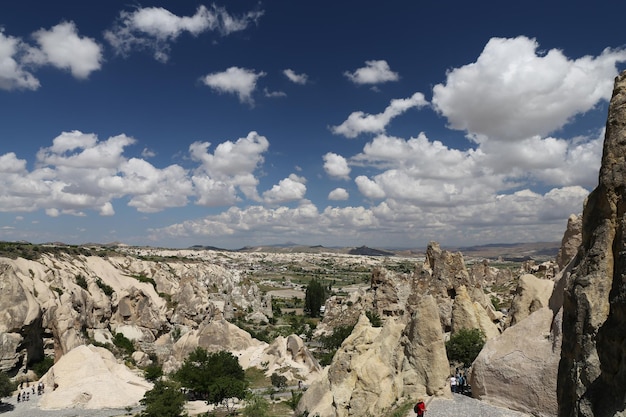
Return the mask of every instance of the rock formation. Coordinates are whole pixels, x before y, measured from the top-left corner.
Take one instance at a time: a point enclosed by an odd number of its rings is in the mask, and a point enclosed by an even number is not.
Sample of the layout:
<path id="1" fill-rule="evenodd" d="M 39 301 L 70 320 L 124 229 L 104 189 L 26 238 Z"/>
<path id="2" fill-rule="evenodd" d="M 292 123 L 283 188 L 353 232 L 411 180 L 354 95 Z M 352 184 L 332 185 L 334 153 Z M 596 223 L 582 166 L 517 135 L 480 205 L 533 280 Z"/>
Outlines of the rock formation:
<path id="1" fill-rule="evenodd" d="M 147 390 L 151 389 L 152 385 L 123 365 L 118 363 L 112 353 L 106 349 L 89 345 L 82 345 L 73 349 L 61 358 L 41 379 L 45 386 L 45 392 L 38 405 L 43 409 L 77 408 L 82 409 L 119 408 L 136 406 Z"/>
<path id="2" fill-rule="evenodd" d="M 582 215 L 578 215 L 572 214 L 568 219 L 566 231 L 562 239 L 560 248 L 556 258 L 556 261 L 559 268 L 562 269 L 572 260 L 577 253 L 582 241 Z"/>
<path id="3" fill-rule="evenodd" d="M 541 279 L 529 274 L 523 274 L 519 279 L 517 288 L 512 303 L 507 320 L 507 326 L 509 327 L 521 321 L 535 311 L 547 306 L 554 288 L 554 281 L 546 279 Z"/>
<path id="4" fill-rule="evenodd" d="M 442 396 L 450 393 L 447 383 L 449 368 L 440 325 L 438 319 L 438 309 L 433 296 L 425 296 L 415 305 L 415 312 L 411 318 L 391 316 L 385 320 L 383 327 L 373 328 L 365 315 L 361 315 L 352 333 L 343 343 L 329 366 L 304 394 L 296 412 L 323 417 L 345 417 L 349 416 L 382 415 L 399 401 L 415 398 L 420 395 L 433 395 Z"/>
<path id="5" fill-rule="evenodd" d="M 120 333 L 137 342 L 149 353 L 156 351 L 172 338 L 172 332 L 182 329 L 196 329 L 211 322 L 214 317 L 221 317 L 233 312 L 235 307 L 271 315 L 271 308 L 254 283 L 244 278 L 238 270 L 228 269 L 210 262 L 175 259 L 148 261 L 142 258 L 118 253 L 113 256 L 85 256 L 53 251 L 41 254 L 36 260 L 0 258 L 0 305 L 6 306 L 0 316 L 0 370 L 25 369 L 27 365 L 40 360 L 46 355 L 54 355 L 56 361 L 76 347 L 94 340 L 104 343 L 111 341 L 113 334 Z M 213 343 L 227 342 L 222 338 Z M 169 354 L 162 349 L 159 353 Z"/>
<path id="6" fill-rule="evenodd" d="M 626 73 L 622 73 L 616 79 L 612 98 L 610 103 L 598 187 L 589 195 L 583 211 L 582 242 L 564 298 L 562 358 L 559 366 L 558 395 L 560 416 L 603 416 L 623 415 L 626 404 L 626 292 L 626 203 L 624 199 L 626 195 Z"/>

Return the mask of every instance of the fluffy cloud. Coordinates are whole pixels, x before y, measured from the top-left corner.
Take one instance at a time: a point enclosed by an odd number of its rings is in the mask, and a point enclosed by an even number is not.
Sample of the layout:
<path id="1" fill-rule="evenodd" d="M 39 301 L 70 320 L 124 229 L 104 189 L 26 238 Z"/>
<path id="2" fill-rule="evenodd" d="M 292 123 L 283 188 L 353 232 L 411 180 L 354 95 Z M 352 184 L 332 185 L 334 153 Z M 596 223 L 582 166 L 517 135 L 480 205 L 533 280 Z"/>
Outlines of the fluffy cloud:
<path id="1" fill-rule="evenodd" d="M 231 93 L 236 94 L 242 103 L 254 104 L 252 94 L 256 87 L 258 79 L 266 75 L 264 72 L 257 73 L 253 70 L 236 67 L 229 67 L 226 71 L 208 74 L 202 78 L 203 83 L 216 91 L 220 93 Z"/>
<path id="2" fill-rule="evenodd" d="M 228 201 L 232 202 L 238 200 L 235 194 L 237 189 L 241 190 L 246 197 L 255 200 L 259 199 L 256 188 L 258 182 L 253 173 L 264 160 L 263 155 L 269 147 L 269 140 L 255 132 L 251 132 L 244 138 L 240 138 L 235 142 L 227 141 L 218 145 L 212 155 L 207 149 L 212 145 L 206 142 L 194 142 L 189 149 L 192 160 L 201 163 L 194 177 L 194 182 L 200 185 L 200 190 L 221 190 L 218 194 L 222 196 L 218 201 Z M 213 198 L 208 199 L 202 193 L 198 203 L 213 201 Z M 212 181 L 201 180 L 204 176 L 208 177 Z"/>
<path id="3" fill-rule="evenodd" d="M 268 204 L 280 204 L 291 201 L 295 201 L 303 199 L 306 193 L 305 178 L 292 174 L 287 178 L 280 180 L 279 184 L 275 185 L 269 190 L 263 193 L 264 202 Z"/>
<path id="4" fill-rule="evenodd" d="M 18 39 L 10 36 L 6 36 L 0 27 L 0 89 L 7 90 L 22 89 L 35 90 L 39 88 L 40 84 L 33 74 L 28 71 L 23 65 L 20 58 L 26 46 Z"/>
<path id="5" fill-rule="evenodd" d="M 434 86 L 432 102 L 437 111 L 447 118 L 451 128 L 467 131 L 478 142 L 489 140 L 513 141 L 548 134 L 562 127 L 575 116 L 591 109 L 601 100 L 608 100 L 611 96 L 617 63 L 626 61 L 626 49 L 606 49 L 597 57 L 586 56 L 578 59 L 569 59 L 559 50 L 553 49 L 543 53 L 537 51 L 539 46 L 536 41 L 522 36 L 512 39 L 492 38 L 487 44 L 476 62 L 448 71 L 445 83 Z"/>
<path id="6" fill-rule="evenodd" d="M 353 72 L 346 71 L 344 74 L 349 80 L 356 84 L 379 84 L 387 82 L 399 80 L 399 75 L 391 70 L 388 64 L 385 60 L 371 60 L 365 62 L 366 66 L 357 69 Z"/>
<path id="7" fill-rule="evenodd" d="M 350 114 L 347 120 L 336 126 L 331 126 L 331 131 L 335 134 L 342 135 L 349 138 L 354 138 L 363 133 L 383 133 L 392 119 L 404 113 L 411 108 L 420 108 L 429 104 L 425 99 L 423 94 L 418 92 L 409 98 L 405 99 L 393 99 L 383 113 L 373 114 L 367 114 L 361 111 L 357 111 Z"/>
<path id="8" fill-rule="evenodd" d="M 234 32 L 242 31 L 252 24 L 256 23 L 263 14 L 261 10 L 247 12 L 241 16 L 234 16 L 227 12 L 225 8 L 213 5 L 210 9 L 201 4 L 192 16 L 178 16 L 166 9 L 158 7 L 137 8 L 134 12 L 122 11 L 112 29 L 105 32 L 104 36 L 118 54 L 126 55 L 134 48 L 153 50 L 155 59 L 165 63 L 169 58 L 170 44 L 176 40 L 181 34 L 186 33 L 196 36 L 207 31 L 215 31 L 224 37 Z"/>
<path id="9" fill-rule="evenodd" d="M 343 156 L 330 152 L 323 156 L 324 164 L 324 169 L 329 176 L 342 179 L 350 179 L 349 175 L 351 170 L 346 159 Z"/>
<path id="10" fill-rule="evenodd" d="M 337 188 L 333 190 L 328 194 L 328 199 L 331 200 L 340 201 L 344 201 L 349 199 L 349 194 L 347 190 L 343 188 Z"/>
<path id="11" fill-rule="evenodd" d="M 284 69 L 283 74 L 292 82 L 298 84 L 305 85 L 308 81 L 308 76 L 305 74 L 298 74 L 294 71 L 291 69 Z"/>
<path id="12" fill-rule="evenodd" d="M 136 144 L 136 140 L 123 134 L 101 140 L 94 134 L 77 131 L 64 132 L 52 140 L 51 146 L 40 149 L 37 154 L 36 165 L 32 171 L 28 170 L 26 160 L 19 159 L 14 152 L 0 155 L 0 211 L 29 211 L 44 210 L 48 215 L 57 216 L 65 214 L 83 216 L 90 210 L 109 217 L 115 213 L 113 202 L 125 198 L 128 206 L 145 213 L 153 213 L 169 208 L 186 206 L 193 198 L 196 204 L 207 206 L 229 206 L 245 198 L 262 201 L 257 192 L 258 180 L 255 176 L 255 171 L 264 160 L 263 155 L 269 147 L 268 139 L 253 132 L 235 141 L 226 141 L 217 145 L 213 153 L 208 153 L 209 143 L 194 142 L 189 148 L 190 160 L 198 164 L 192 172 L 176 164 L 160 168 L 155 166 L 143 159 L 125 156 L 127 148 Z M 273 204 L 302 199 L 306 193 L 305 179 L 292 174 L 264 194 L 264 201 Z"/>
<path id="13" fill-rule="evenodd" d="M 31 48 L 25 62 L 38 65 L 51 65 L 60 69 L 69 70 L 75 78 L 86 79 L 92 72 L 100 69 L 103 61 L 101 46 L 93 39 L 79 36 L 74 22 L 63 22 L 48 30 L 42 29 L 34 33 L 33 37 L 38 44 L 38 48 Z"/>

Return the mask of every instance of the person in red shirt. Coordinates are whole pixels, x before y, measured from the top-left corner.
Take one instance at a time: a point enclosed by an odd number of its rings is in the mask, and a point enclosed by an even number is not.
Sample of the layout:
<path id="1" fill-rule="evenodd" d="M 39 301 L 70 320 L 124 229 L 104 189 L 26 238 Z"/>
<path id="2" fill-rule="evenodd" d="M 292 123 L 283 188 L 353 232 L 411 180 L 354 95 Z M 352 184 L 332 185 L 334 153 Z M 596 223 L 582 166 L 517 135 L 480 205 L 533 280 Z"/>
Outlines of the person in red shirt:
<path id="1" fill-rule="evenodd" d="M 414 409 L 415 412 L 418 417 L 423 417 L 425 413 L 426 409 L 426 407 L 423 399 L 419 397 L 418 401 L 415 406 Z"/>

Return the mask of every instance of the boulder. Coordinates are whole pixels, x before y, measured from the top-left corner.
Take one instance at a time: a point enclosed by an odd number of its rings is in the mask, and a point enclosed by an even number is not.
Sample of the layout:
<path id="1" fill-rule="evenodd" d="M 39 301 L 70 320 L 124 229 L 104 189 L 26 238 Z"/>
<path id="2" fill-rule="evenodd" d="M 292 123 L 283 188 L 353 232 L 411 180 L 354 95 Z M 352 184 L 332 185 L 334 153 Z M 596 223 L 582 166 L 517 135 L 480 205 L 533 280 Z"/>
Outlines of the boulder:
<path id="1" fill-rule="evenodd" d="M 45 386 L 45 393 L 39 401 L 39 407 L 43 409 L 61 409 L 68 408 L 91 409 L 132 407 L 137 405 L 147 390 L 153 386 L 124 365 L 117 362 L 112 353 L 106 349 L 93 346 L 80 345 L 64 355 L 41 379 Z"/>
<path id="2" fill-rule="evenodd" d="M 557 372 L 561 345 L 560 328 L 560 315 L 554 316 L 554 312 L 548 307 L 542 307 L 520 321 L 514 326 L 508 328 L 499 336 L 488 341 L 472 365 L 470 376 L 470 382 L 473 397 L 494 405 L 519 411 L 541 417 L 553 417 L 557 415 Z"/>
<path id="3" fill-rule="evenodd" d="M 530 274 L 523 274 L 519 279 L 517 287 L 511 305 L 508 318 L 508 326 L 512 326 L 527 317 L 533 312 L 539 309 L 547 306 L 554 288 L 554 281 L 546 279 L 540 279 Z"/>

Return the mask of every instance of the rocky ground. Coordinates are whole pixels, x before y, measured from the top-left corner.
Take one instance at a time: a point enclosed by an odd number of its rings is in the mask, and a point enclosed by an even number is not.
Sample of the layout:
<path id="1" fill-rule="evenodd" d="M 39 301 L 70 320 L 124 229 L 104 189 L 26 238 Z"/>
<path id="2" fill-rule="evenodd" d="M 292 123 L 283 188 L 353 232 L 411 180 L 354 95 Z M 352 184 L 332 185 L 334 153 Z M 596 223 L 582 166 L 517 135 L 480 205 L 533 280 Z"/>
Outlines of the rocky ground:
<path id="1" fill-rule="evenodd" d="M 503 408 L 490 405 L 463 395 L 453 394 L 453 400 L 434 398 L 427 401 L 427 417 L 451 417 L 462 416 L 469 417 L 473 416 L 488 417 L 529 417 L 529 415 Z M 126 410 L 116 409 L 90 410 L 78 409 L 42 410 L 37 407 L 39 397 L 34 396 L 30 401 L 17 403 L 15 397 L 6 399 L 0 406 L 0 415 L 4 414 L 13 417 L 122 417 L 136 414 L 139 410 L 134 408 L 129 414 Z M 415 413 L 411 410 L 406 417 L 415 417 Z"/>

